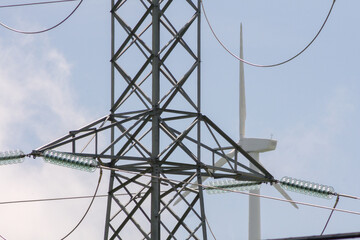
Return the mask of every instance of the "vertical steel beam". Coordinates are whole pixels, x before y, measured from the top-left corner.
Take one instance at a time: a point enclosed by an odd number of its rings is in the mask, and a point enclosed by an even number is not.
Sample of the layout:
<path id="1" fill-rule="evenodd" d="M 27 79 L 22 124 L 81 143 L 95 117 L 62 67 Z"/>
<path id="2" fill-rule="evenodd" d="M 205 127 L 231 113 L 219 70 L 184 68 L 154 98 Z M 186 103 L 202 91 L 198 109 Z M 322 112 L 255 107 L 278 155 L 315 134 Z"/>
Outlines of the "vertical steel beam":
<path id="1" fill-rule="evenodd" d="M 158 177 L 160 177 L 160 169 L 158 156 L 160 151 L 160 132 L 159 134 L 160 126 L 159 124 L 160 120 L 159 106 L 158 106 L 160 98 L 160 58 L 159 54 L 160 50 L 160 11 L 159 0 L 152 0 L 153 7 L 152 14 L 152 154 L 151 158 L 152 164 L 152 170 L 151 191 L 151 240 L 160 240 L 160 181 Z"/>
<path id="2" fill-rule="evenodd" d="M 112 198 L 112 194 L 109 194 L 107 198 L 107 207 L 105 220 L 105 224 L 104 239 L 107 240 L 109 236 L 110 223 L 111 213 Z M 112 60 L 115 53 L 115 20 L 114 13 L 112 12 L 115 3 L 114 0 L 111 0 L 111 54 L 111 58 Z M 115 101 L 115 73 L 114 64 L 111 60 L 111 88 L 110 99 L 111 109 L 113 109 Z M 113 189 L 114 183 L 114 171 L 111 171 L 110 175 L 109 184 L 109 192 Z M 110 137 L 111 144 L 114 140 L 115 135 L 114 132 L 115 130 L 113 126 L 111 129 Z M 114 153 L 114 148 L 112 145 L 111 150 L 111 154 L 113 157 Z M 113 114 L 113 112 L 110 113 Z"/>
<path id="3" fill-rule="evenodd" d="M 197 73 L 197 98 L 198 118 L 202 117 L 201 116 L 201 69 L 200 65 L 201 59 L 201 10 L 200 12 L 201 6 L 201 0 L 198 0 L 197 6 L 198 10 L 197 29 L 197 53 L 198 57 L 197 62 L 198 60 Z M 203 191 L 201 187 L 199 187 L 199 195 L 201 220 L 203 239 L 205 240 L 207 239 L 206 222 L 206 216 L 205 209 L 204 196 Z M 197 127 L 197 142 L 198 140 L 197 151 L 198 165 L 197 172 L 198 170 L 197 182 L 202 185 L 201 170 L 201 165 L 200 167 L 201 159 L 201 121 L 199 121 Z"/>

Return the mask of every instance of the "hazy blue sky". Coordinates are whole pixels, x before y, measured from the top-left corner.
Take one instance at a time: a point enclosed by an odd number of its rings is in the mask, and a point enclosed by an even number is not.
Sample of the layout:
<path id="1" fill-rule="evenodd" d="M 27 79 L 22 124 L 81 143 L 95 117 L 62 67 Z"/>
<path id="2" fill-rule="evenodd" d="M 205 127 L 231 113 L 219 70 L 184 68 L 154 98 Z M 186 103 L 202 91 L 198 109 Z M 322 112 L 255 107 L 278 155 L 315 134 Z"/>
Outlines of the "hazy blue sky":
<path id="1" fill-rule="evenodd" d="M 355 0 L 337 1 L 328 23 L 316 41 L 303 55 L 291 62 L 280 67 L 263 69 L 245 66 L 247 109 L 246 137 L 274 138 L 279 141 L 276 151 L 260 155 L 261 162 L 278 179 L 285 175 L 333 186 L 337 192 L 360 196 L 359 128 L 360 116 L 360 83 L 359 52 L 360 32 L 358 28 L 360 2 Z M 110 102 L 110 1 L 86 0 L 77 12 L 65 23 L 51 32 L 32 36 L 17 34 L 0 27 L 0 149 L 6 150 L 19 148 L 28 152 L 66 133 L 108 113 Z M 237 54 L 239 50 L 239 24 L 243 23 L 245 59 L 260 64 L 272 64 L 289 58 L 302 49 L 315 35 L 326 16 L 332 1 L 237 0 L 221 1 L 208 0 L 204 2 L 209 17 L 215 30 L 227 46 Z M 84 195 L 91 195 L 95 189 L 98 173 L 89 174 L 46 164 L 40 159 L 26 159 L 24 164 L 0 167 L 0 202 L 15 200 Z M 238 61 L 225 52 L 214 39 L 203 18 L 202 31 L 202 104 L 203 114 L 207 115 L 235 140 L 238 141 Z M 0 204 L 0 235 L 8 240 L 19 239 L 60 239 L 78 222 L 90 200 L 71 200 L 73 201 L 19 204 Z M 290 204 L 269 200 L 262 200 L 262 238 L 268 238 L 309 235 L 316 235 L 321 232 L 330 211 L 302 206 L 297 211 Z M 207 216 L 217 239 L 247 239 L 248 197 L 240 194 L 231 193 L 220 195 L 207 195 L 205 200 Z M 9 9 L 0 8 L 0 21 L 13 27 L 25 30 L 38 30 L 53 25 L 66 16 L 77 3 L 68 3 L 60 5 Z M 103 234 L 106 199 L 97 199 L 89 215 L 78 229 L 69 239 L 101 239 Z M 355 232 L 360 230 L 360 216 L 335 212 L 325 233 Z M 289 192 L 293 199 L 332 207 L 336 199 L 324 200 Z M 337 207 L 360 212 L 360 201 L 341 199 Z M 261 192 L 266 195 L 281 197 L 271 186 L 263 186 Z M 108 177 L 106 173 L 99 193 L 106 193 Z M 15 2 L 2 0 L 0 5 Z"/>

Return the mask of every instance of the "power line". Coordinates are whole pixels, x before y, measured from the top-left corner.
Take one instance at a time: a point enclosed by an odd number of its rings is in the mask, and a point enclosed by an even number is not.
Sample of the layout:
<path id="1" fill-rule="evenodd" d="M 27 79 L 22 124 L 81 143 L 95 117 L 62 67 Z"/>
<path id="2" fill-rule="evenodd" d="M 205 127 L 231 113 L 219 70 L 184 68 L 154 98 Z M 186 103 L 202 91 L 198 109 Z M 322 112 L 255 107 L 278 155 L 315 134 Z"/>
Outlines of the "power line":
<path id="1" fill-rule="evenodd" d="M 341 197 L 352 198 L 350 199 L 360 200 L 360 197 L 350 195 L 337 193 L 337 195 L 339 195 Z"/>
<path id="2" fill-rule="evenodd" d="M 336 209 L 334 205 L 334 207 L 330 207 L 303 202 L 278 198 L 269 196 L 245 192 L 234 190 L 228 188 L 224 188 L 213 186 L 209 186 L 201 184 L 195 183 L 191 183 L 192 185 L 199 186 L 205 188 L 210 188 L 230 192 L 253 196 L 274 200 L 278 201 L 294 203 L 307 206 L 325 209 L 333 211 L 337 211 L 356 215 L 360 215 L 360 212 L 353 211 L 341 209 Z M 11 204 L 29 203 L 40 202 L 55 201 L 68 200 L 83 199 L 95 197 L 87 195 L 88 196 L 73 196 L 69 197 L 47 198 L 39 199 L 17 200 L 1 202 L 0 201 L 0 205 Z M 119 169 L 102 166 L 100 166 L 101 169 L 105 169 L 110 170 L 123 172 L 131 174 L 139 174 L 148 177 L 156 177 L 140 173 L 133 172 Z M 175 182 L 186 184 L 186 182 L 160 177 L 157 178 L 164 180 L 169 180 Z M 349 195 L 341 194 L 336 194 L 339 196 L 348 197 L 354 199 L 360 199 L 359 197 Z M 107 194 L 100 195 L 96 195 L 95 198 L 100 198 L 109 196 Z M 130 194 L 124 193 L 122 194 L 113 194 L 116 196 L 126 196 Z M 132 194 L 135 195 L 135 193 Z"/>
<path id="3" fill-rule="evenodd" d="M 321 27 L 313 39 L 309 42 L 307 46 L 294 56 L 286 60 L 279 63 L 267 65 L 263 65 L 252 63 L 241 58 L 229 50 L 225 45 L 219 38 L 213 29 L 213 28 L 207 16 L 204 5 L 202 0 L 200 0 L 201 4 L 206 21 L 213 35 L 220 45 L 232 56 L 238 60 L 246 64 L 256 67 L 274 67 L 279 66 L 291 61 L 302 54 L 304 51 L 308 49 L 317 38 L 322 31 L 333 9 L 336 0 L 333 0 L 333 2 L 326 18 Z"/>
<path id="4" fill-rule="evenodd" d="M 74 228 L 66 235 L 62 238 L 60 239 L 63 240 L 65 239 L 73 233 L 82 222 L 84 220 L 88 213 L 91 208 L 96 196 L 98 190 L 101 182 L 102 176 L 102 169 L 100 169 L 100 172 L 98 181 L 95 192 L 91 201 L 86 211 L 83 216 Z"/>
<path id="5" fill-rule="evenodd" d="M 213 232 L 207 219 L 206 217 L 205 219 L 206 223 L 214 239 L 215 240 L 216 240 L 216 238 Z"/>
<path id="6" fill-rule="evenodd" d="M 82 217 L 72 230 L 68 233 L 62 238 L 60 239 L 62 240 L 66 239 L 69 236 L 75 231 L 85 218 L 90 210 L 94 201 L 96 197 L 104 197 L 109 195 L 97 195 L 98 190 L 101 182 L 102 176 L 102 170 L 100 167 L 100 172 L 98 182 L 95 190 L 94 195 L 90 196 L 67 197 L 59 198 L 36 199 L 28 200 L 12 201 L 4 202 L 0 202 L 0 205 L 4 204 L 21 203 L 40 202 L 49 201 L 64 200 L 77 199 L 92 198 L 92 199 L 87 209 Z M 1 238 L 7 240 L 4 238 L 0 235 Z"/>
<path id="7" fill-rule="evenodd" d="M 204 188 L 208 188 L 220 190 L 230 192 L 236 193 L 268 199 L 285 202 L 294 203 L 301 205 L 329 210 L 333 210 L 336 211 L 350 214 L 359 215 L 360 217 L 360 212 L 352 211 L 351 210 L 339 209 L 320 205 L 297 201 L 284 199 L 270 196 L 258 194 L 239 191 L 226 188 L 224 188 L 213 186 L 209 186 L 197 183 L 190 183 L 193 185 Z M 133 172 L 125 170 L 114 168 L 103 166 L 98 166 L 101 168 L 109 170 L 122 172 L 130 174 L 136 174 L 152 178 L 156 178 L 162 180 L 172 181 L 177 183 L 186 184 L 190 184 L 186 182 L 173 179 L 164 178 L 164 177 L 153 176 L 142 173 Z M 360 199 L 357 197 L 351 196 L 354 198 Z M 345 195 L 348 196 L 350 195 Z"/>
<path id="8" fill-rule="evenodd" d="M 73 10 L 70 14 L 61 21 L 53 26 L 52 27 L 37 31 L 25 31 L 13 28 L 1 22 L 0 21 L 0 26 L 1 26 L 9 30 L 17 33 L 26 34 L 38 34 L 46 32 L 56 28 L 62 24 L 70 18 L 77 10 L 80 6 L 82 4 L 83 0 L 80 0 L 80 1 L 76 7 Z"/>
<path id="9" fill-rule="evenodd" d="M 269 239 L 272 240 L 321 240 L 340 239 L 347 239 L 360 238 L 360 232 L 356 232 L 352 233 L 346 233 L 334 234 L 315 236 L 297 237 L 289 237 L 285 238 Z"/>
<path id="10" fill-rule="evenodd" d="M 0 202 L 0 206 L 1 205 L 15 204 L 28 203 L 44 202 L 55 201 L 69 200 L 86 199 L 91 198 L 94 196 L 92 195 L 88 195 L 84 196 L 75 196 L 67 197 L 49 198 L 36 199 L 20 200 L 8 201 Z M 103 194 L 101 195 L 96 195 L 96 198 L 101 198 L 106 197 L 109 195 L 107 194 Z"/>
<path id="11" fill-rule="evenodd" d="M 325 231 L 330 220 L 334 211 L 335 210 L 332 210 L 324 227 L 320 235 L 323 235 L 324 231 Z M 341 196 L 337 195 L 335 203 L 333 208 L 335 209 L 339 201 L 339 197 Z"/>
<path id="12" fill-rule="evenodd" d="M 40 5 L 50 4 L 57 3 L 61 3 L 68 2 L 79 1 L 77 0 L 59 0 L 55 1 L 51 1 L 41 2 L 25 3 L 17 4 L 4 5 L 0 5 L 0 8 L 4 8 L 19 7 L 27 6 Z"/>
<path id="13" fill-rule="evenodd" d="M 71 200 L 86 199 L 95 197 L 92 195 L 84 195 L 82 196 L 75 196 L 65 197 L 49 198 L 33 199 L 21 200 L 17 200 L 0 202 L 0 205 L 17 204 L 30 203 L 43 202 L 60 201 L 67 200 Z M 121 193 L 119 194 L 114 194 L 114 196 L 126 196 L 133 195 L 131 196 L 140 195 L 137 193 L 129 193 L 131 194 L 125 193 Z M 102 198 L 107 197 L 110 195 L 108 194 L 99 194 L 101 195 L 96 195 L 95 198 Z M 161 191 L 164 192 L 166 191 Z"/>
<path id="14" fill-rule="evenodd" d="M 132 174 L 137 174 L 148 177 L 153 178 L 157 178 L 163 180 L 167 180 L 175 182 L 184 184 L 188 184 L 187 182 L 170 179 L 162 177 L 152 176 L 146 174 L 133 172 L 99 165 L 100 173 L 99 178 L 96 189 L 94 195 L 90 196 L 81 196 L 63 197 L 55 198 L 35 199 L 14 201 L 0 202 L 0 205 L 7 204 L 26 203 L 39 202 L 77 199 L 92 198 L 92 199 L 86 211 L 75 227 L 64 237 L 60 240 L 66 239 L 69 236 L 75 231 L 85 218 L 91 208 L 95 198 L 101 197 L 105 197 L 110 196 L 107 194 L 97 195 L 98 190 L 101 182 L 102 174 L 103 169 L 122 172 Z M 334 211 L 336 211 L 358 215 L 360 215 L 360 212 L 351 211 L 347 210 L 340 209 L 336 209 L 340 196 L 346 197 L 354 199 L 360 199 L 359 197 L 349 195 L 341 194 L 336 194 L 337 198 L 335 204 L 332 208 L 325 206 L 318 205 L 290 200 L 282 199 L 274 197 L 263 195 L 245 192 L 234 190 L 228 188 L 224 188 L 213 186 L 209 186 L 201 184 L 195 183 L 190 184 L 204 188 L 209 188 L 248 195 L 253 196 L 269 199 L 286 202 L 292 202 L 301 205 L 331 210 L 331 213 L 320 236 L 322 236 L 329 222 Z M 114 194 L 115 196 L 132 195 L 139 195 L 139 193 L 125 193 L 121 194 Z M 217 240 L 211 228 L 206 217 L 205 220 L 214 239 Z M 0 235 L 1 239 L 6 239 L 4 238 Z M 327 238 L 330 239 L 338 239 L 336 238 Z M 321 239 L 319 238 L 313 238 L 316 239 Z"/>

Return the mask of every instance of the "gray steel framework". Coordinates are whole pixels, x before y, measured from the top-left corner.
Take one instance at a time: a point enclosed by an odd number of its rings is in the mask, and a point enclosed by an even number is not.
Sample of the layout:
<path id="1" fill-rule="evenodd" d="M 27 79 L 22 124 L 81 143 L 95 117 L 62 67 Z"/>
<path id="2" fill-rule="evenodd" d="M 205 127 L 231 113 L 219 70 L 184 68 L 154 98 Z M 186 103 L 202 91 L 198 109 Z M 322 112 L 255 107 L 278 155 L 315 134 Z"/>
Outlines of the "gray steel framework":
<path id="1" fill-rule="evenodd" d="M 111 108 L 109 114 L 34 151 L 40 155 L 47 149 L 61 149 L 68 144 L 74 154 L 97 158 L 102 166 L 114 169 L 110 176 L 104 239 L 207 239 L 204 198 L 202 188 L 191 183 L 202 183 L 202 176 L 210 176 L 214 178 L 230 178 L 249 181 L 272 182 L 273 176 L 259 164 L 213 122 L 201 112 L 200 28 L 201 24 L 200 0 L 173 1 L 145 0 L 111 0 L 111 26 L 112 32 L 111 57 Z M 214 167 L 214 158 L 224 157 L 228 162 L 222 167 Z M 225 154 L 226 149 L 236 149 L 237 153 L 234 158 L 230 158 Z M 249 161 L 257 167 L 259 171 L 252 170 L 247 166 Z M 171 203 L 178 198 L 183 199 L 176 207 Z M 182 197 L 183 190 L 191 191 L 188 197 Z M 128 196 L 115 196 L 119 193 L 126 193 Z"/>

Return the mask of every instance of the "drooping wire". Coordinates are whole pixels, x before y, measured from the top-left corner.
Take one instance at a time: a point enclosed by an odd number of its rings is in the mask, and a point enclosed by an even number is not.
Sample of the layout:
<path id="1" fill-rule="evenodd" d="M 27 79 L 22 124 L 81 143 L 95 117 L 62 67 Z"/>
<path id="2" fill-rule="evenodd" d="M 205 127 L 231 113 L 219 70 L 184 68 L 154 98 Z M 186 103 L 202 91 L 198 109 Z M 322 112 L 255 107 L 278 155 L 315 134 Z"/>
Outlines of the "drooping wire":
<path id="1" fill-rule="evenodd" d="M 102 173 L 103 173 L 101 168 L 100 167 L 100 172 L 98 181 L 96 189 L 93 197 L 86 211 L 83 216 L 74 228 L 66 235 L 62 238 L 60 239 L 63 240 L 65 239 L 73 233 L 82 222 L 84 220 L 92 206 L 93 203 L 96 197 L 101 181 L 102 177 Z"/>
<path id="2" fill-rule="evenodd" d="M 61 3 L 66 2 L 79 1 L 77 0 L 58 0 L 54 1 L 40 2 L 25 3 L 17 4 L 1 5 L 0 4 L 0 8 L 4 8 L 19 7 L 27 6 L 40 5 L 46 4 Z"/>
<path id="3" fill-rule="evenodd" d="M 214 239 L 215 240 L 216 240 L 216 238 L 214 234 L 208 221 L 206 217 L 205 216 L 205 220 L 208 227 Z"/>
<path id="4" fill-rule="evenodd" d="M 53 26 L 42 30 L 36 31 L 25 31 L 13 28 L 1 22 L 0 21 L 0 26 L 1 26 L 11 31 L 18 33 L 25 34 L 30 34 L 28 35 L 34 34 L 38 34 L 46 32 L 52 30 L 56 28 L 62 24 L 70 18 L 77 10 L 80 6 L 82 4 L 83 0 L 80 0 L 78 4 L 68 16 L 67 16 L 61 21 Z"/>
<path id="5" fill-rule="evenodd" d="M 6 240 L 2 235 L 0 235 L 1 239 Z"/>
<path id="6" fill-rule="evenodd" d="M 264 198 L 278 201 L 294 203 L 301 205 L 318 208 L 337 211 L 340 212 L 351 214 L 358 215 L 360 216 L 360 212 L 353 211 L 349 210 L 334 208 L 321 205 L 320 205 L 297 201 L 284 199 L 270 196 L 258 194 L 247 192 L 239 191 L 231 189 L 218 187 L 214 186 L 208 186 L 203 184 L 195 183 L 191 183 L 192 185 L 197 186 L 204 188 L 209 188 L 236 193 L 246 195 Z M 135 172 L 130 171 L 121 169 L 114 168 L 100 165 L 99 168 L 126 173 L 131 174 L 136 174 L 152 178 L 156 178 L 162 180 L 172 181 L 177 183 L 188 184 L 187 182 L 156 176 Z M 360 199 L 360 198 L 351 196 L 351 198 L 358 199 Z M 340 194 L 338 195 L 342 196 L 346 195 Z"/>
<path id="7" fill-rule="evenodd" d="M 323 235 L 324 232 L 327 227 L 328 224 L 331 218 L 335 208 L 336 208 L 337 205 L 339 201 L 339 197 L 341 196 L 337 195 L 337 197 L 335 203 L 333 207 L 333 209 L 330 214 L 326 223 L 320 235 Z"/>
<path id="8" fill-rule="evenodd" d="M 245 60 L 241 58 L 229 50 L 225 45 L 219 38 L 215 32 L 209 20 L 204 7 L 203 0 L 200 0 L 204 15 L 207 23 L 213 35 L 218 42 L 223 48 L 225 50 L 232 56 L 238 60 L 242 62 L 251 66 L 267 68 L 279 66 L 289 62 L 296 58 L 300 55 L 312 45 L 312 44 L 317 38 L 322 31 L 327 22 L 330 15 L 333 9 L 336 0 L 333 0 L 333 2 L 329 11 L 321 27 L 313 39 L 309 42 L 307 46 L 298 53 L 292 57 L 279 63 L 266 65 L 256 64 Z"/>

